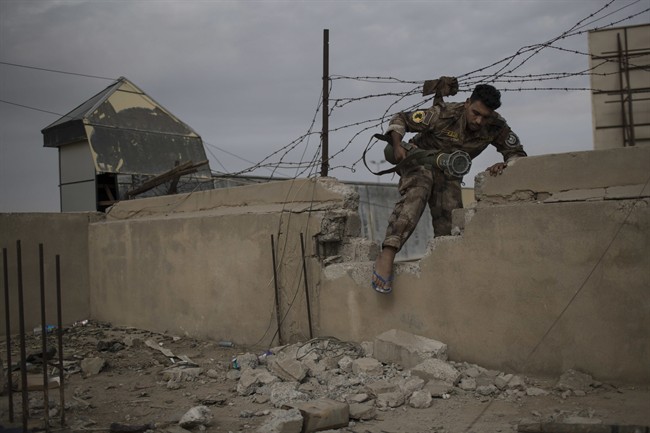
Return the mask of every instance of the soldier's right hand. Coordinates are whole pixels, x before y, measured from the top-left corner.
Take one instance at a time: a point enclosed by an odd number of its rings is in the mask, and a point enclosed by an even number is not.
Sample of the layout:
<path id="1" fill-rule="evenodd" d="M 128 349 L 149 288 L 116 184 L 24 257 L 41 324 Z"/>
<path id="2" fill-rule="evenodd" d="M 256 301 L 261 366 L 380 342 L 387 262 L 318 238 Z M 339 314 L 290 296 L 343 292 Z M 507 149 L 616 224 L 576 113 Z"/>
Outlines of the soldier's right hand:
<path id="1" fill-rule="evenodd" d="M 395 146 L 394 144 L 393 146 L 393 154 L 396 162 L 398 163 L 402 161 L 407 155 L 406 149 L 400 145 Z"/>

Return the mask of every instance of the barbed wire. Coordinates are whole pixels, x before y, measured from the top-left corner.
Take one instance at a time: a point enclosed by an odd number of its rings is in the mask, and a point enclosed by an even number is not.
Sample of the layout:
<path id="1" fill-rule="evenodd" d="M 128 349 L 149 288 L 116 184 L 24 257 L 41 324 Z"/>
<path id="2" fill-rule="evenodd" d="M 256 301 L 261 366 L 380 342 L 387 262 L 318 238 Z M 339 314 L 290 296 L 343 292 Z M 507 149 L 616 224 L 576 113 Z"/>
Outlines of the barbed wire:
<path id="1" fill-rule="evenodd" d="M 515 53 L 472 71 L 458 75 L 459 93 L 471 92 L 474 86 L 481 83 L 491 83 L 504 92 L 558 91 L 565 92 L 578 91 L 605 92 L 609 90 L 571 84 L 542 86 L 528 84 L 567 80 L 588 77 L 613 75 L 618 73 L 598 70 L 608 63 L 618 63 L 618 59 L 601 57 L 558 45 L 561 41 L 589 32 L 609 28 L 648 12 L 647 8 L 597 27 L 592 26 L 633 6 L 642 0 L 637 0 L 612 10 L 612 5 L 619 0 L 610 0 L 605 4 L 558 35 L 542 43 L 528 45 L 520 48 Z M 357 103 L 388 100 L 380 117 L 353 121 L 329 128 L 328 134 L 333 135 L 349 130 L 354 132 L 340 149 L 328 156 L 329 170 L 345 169 L 355 173 L 357 164 L 361 162 L 361 156 L 349 163 L 342 162 L 342 158 L 360 136 L 371 130 L 381 130 L 387 119 L 400 111 L 412 111 L 430 103 L 433 97 L 421 99 L 397 110 L 395 108 L 410 98 L 420 94 L 425 80 L 408 80 L 387 76 L 355 76 L 336 74 L 329 76 L 330 95 L 334 87 L 334 82 L 353 81 L 392 86 L 407 86 L 407 89 L 386 91 L 354 97 L 350 96 L 332 98 L 328 100 L 331 106 L 327 113 L 329 117 Z M 271 171 L 271 180 L 279 169 L 296 169 L 296 175 L 312 175 L 322 161 L 315 152 L 307 162 L 304 158 L 308 151 L 310 138 L 316 134 L 321 135 L 321 131 L 314 131 L 316 119 L 323 108 L 322 94 L 306 132 L 288 143 L 278 148 L 257 162 L 252 161 L 206 141 L 206 148 L 215 162 L 228 174 L 233 176 L 249 174 L 261 169 Z M 576 71 L 556 71 L 532 74 L 521 74 L 517 72 L 542 52 L 548 49 L 573 55 L 587 56 L 599 62 L 588 68 Z M 229 172 L 212 148 L 245 162 L 250 165 L 237 171 Z M 53 72 L 111 80 L 115 79 L 98 76 L 16 64 L 7 62 L 1 64 Z M 46 113 L 61 115 L 54 112 L 6 100 L 0 102 Z M 650 65 L 636 65 L 628 60 L 637 56 L 632 52 L 627 61 L 629 66 L 650 72 Z M 291 160 L 298 147 L 306 143 L 297 162 Z M 322 142 L 315 147 L 316 152 L 322 150 Z M 283 178 L 296 178 L 287 175 Z"/>

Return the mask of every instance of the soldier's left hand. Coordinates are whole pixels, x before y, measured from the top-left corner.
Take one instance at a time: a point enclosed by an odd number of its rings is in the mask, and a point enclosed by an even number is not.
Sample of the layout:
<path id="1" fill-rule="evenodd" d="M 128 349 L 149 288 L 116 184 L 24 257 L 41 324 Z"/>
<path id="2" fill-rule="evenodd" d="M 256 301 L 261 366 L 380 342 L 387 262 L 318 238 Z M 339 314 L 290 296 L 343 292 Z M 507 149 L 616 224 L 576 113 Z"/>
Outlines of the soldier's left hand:
<path id="1" fill-rule="evenodd" d="M 489 172 L 491 176 L 495 176 L 500 175 L 502 174 L 504 169 L 508 166 L 507 165 L 506 163 L 500 162 L 502 163 L 497 163 L 491 166 L 486 170 L 489 171 Z"/>

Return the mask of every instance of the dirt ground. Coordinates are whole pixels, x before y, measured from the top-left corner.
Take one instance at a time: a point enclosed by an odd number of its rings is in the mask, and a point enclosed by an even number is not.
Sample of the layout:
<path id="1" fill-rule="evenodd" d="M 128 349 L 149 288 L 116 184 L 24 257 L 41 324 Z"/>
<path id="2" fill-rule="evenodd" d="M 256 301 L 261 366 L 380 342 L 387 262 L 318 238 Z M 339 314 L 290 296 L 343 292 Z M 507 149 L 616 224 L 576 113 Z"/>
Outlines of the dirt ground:
<path id="1" fill-rule="evenodd" d="M 217 432 L 254 432 L 267 421 L 275 409 L 269 400 L 260 402 L 253 396 L 242 396 L 237 391 L 238 380 L 232 376 L 232 359 L 245 353 L 263 354 L 264 350 L 253 350 L 237 347 L 223 347 L 214 341 L 206 341 L 90 322 L 82 326 L 71 327 L 64 332 L 65 388 L 65 427 L 60 425 L 61 415 L 58 389 L 49 390 L 51 431 L 76 432 L 100 432 L 115 429 L 130 427 L 134 431 L 146 431 L 145 424 L 151 432 L 182 432 L 178 426 L 179 419 L 192 407 L 205 404 L 209 409 L 213 420 L 206 426 L 198 426 L 194 431 Z M 519 424 L 549 422 L 569 418 L 605 424 L 650 425 L 650 388 L 607 383 L 582 396 L 562 394 L 552 389 L 558 378 L 538 378 L 527 376 L 526 384 L 550 391 L 546 396 L 512 395 L 481 396 L 455 387 L 448 398 L 435 398 L 429 408 L 417 409 L 405 404 L 395 408 L 378 408 L 374 420 L 352 420 L 348 426 L 334 431 L 361 433 L 400 433 L 514 432 Z M 196 364 L 204 371 L 198 377 L 171 385 L 163 379 L 163 371 L 183 361 Z M 14 423 L 9 422 L 8 395 L 0 396 L 0 431 L 22 425 L 21 392 L 14 392 Z M 43 391 L 31 391 L 29 395 L 30 429 L 37 431 L 44 428 Z M 82 360 L 101 357 L 106 363 L 99 373 L 84 377 L 80 367 Z M 27 354 L 36 354 L 40 352 L 41 336 L 30 335 L 27 339 Z M 39 363 L 34 363 L 29 370 L 43 383 Z M 19 351 L 15 340 L 12 345 L 13 363 L 19 361 Z M 0 353 L 6 368 L 6 345 L 4 341 L 0 346 Z M 56 337 L 50 334 L 47 345 L 56 347 Z M 142 343 L 148 340 L 155 342 L 160 350 Z"/>

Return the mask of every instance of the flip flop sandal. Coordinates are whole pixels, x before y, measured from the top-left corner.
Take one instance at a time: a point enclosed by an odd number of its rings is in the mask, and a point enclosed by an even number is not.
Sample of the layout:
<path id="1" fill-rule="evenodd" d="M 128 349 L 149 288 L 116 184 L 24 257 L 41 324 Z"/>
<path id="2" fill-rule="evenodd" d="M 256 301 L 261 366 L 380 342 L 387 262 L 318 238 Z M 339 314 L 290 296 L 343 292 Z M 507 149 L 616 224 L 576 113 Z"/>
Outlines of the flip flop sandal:
<path id="1" fill-rule="evenodd" d="M 382 277 L 381 275 L 377 273 L 373 267 L 373 276 L 376 278 L 371 281 L 371 285 L 373 289 L 379 293 L 384 294 L 388 294 L 392 292 L 392 284 L 394 280 L 394 274 L 392 274 L 387 278 Z"/>

